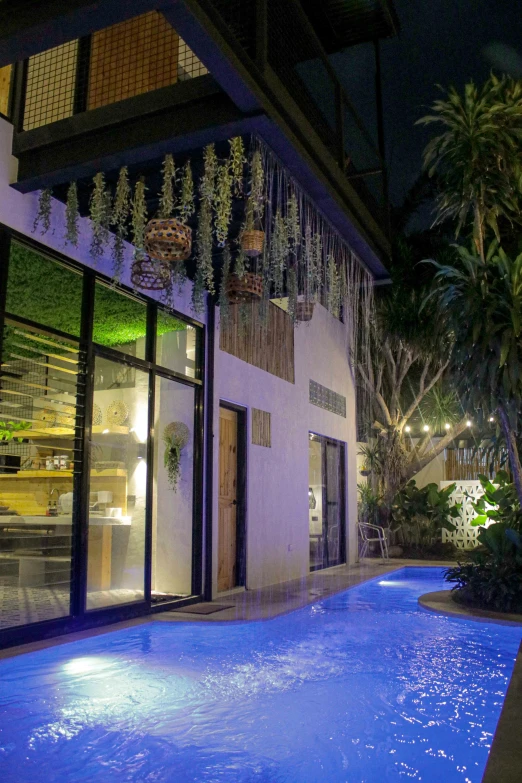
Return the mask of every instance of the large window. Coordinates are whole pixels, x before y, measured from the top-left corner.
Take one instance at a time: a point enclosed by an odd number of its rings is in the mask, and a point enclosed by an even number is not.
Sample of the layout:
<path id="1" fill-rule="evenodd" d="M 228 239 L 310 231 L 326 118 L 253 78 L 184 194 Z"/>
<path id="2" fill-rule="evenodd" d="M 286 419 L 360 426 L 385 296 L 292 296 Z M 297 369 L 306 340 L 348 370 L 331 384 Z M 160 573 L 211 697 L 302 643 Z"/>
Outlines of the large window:
<path id="1" fill-rule="evenodd" d="M 194 543 L 200 534 L 199 507 L 193 500 L 200 496 L 201 467 L 195 460 L 201 452 L 201 431 L 194 425 L 201 408 L 200 327 L 148 300 L 142 299 L 57 258 L 48 257 L 34 246 L 12 239 L 8 258 L 0 258 L 8 267 L 6 289 L 0 293 L 6 304 L 2 327 L 0 385 L 0 633 L 23 625 L 69 617 L 80 626 L 83 613 L 141 602 L 175 600 L 200 591 L 200 574 L 193 574 Z"/>

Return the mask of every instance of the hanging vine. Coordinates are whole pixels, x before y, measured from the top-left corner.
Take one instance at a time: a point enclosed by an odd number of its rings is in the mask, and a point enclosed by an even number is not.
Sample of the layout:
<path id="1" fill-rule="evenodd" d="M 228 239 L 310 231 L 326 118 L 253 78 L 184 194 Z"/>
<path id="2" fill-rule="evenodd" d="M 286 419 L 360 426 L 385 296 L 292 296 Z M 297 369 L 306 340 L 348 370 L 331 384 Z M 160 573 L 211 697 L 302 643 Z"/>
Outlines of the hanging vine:
<path id="1" fill-rule="evenodd" d="M 281 213 L 279 208 L 275 215 L 270 252 L 271 254 L 271 278 L 274 288 L 274 296 L 282 296 L 284 292 L 284 277 L 289 251 L 287 224 Z"/>
<path id="2" fill-rule="evenodd" d="M 52 204 L 52 194 L 50 189 L 46 188 L 39 192 L 37 211 L 33 224 L 33 234 L 40 226 L 41 228 L 40 234 L 44 235 L 49 231 L 51 226 Z"/>
<path id="3" fill-rule="evenodd" d="M 104 174 L 100 171 L 93 179 L 94 187 L 90 201 L 90 215 L 92 230 L 90 250 L 91 257 L 95 263 L 103 256 L 105 248 L 109 239 L 109 227 L 111 216 L 110 194 L 106 188 Z"/>
<path id="4" fill-rule="evenodd" d="M 79 209 L 77 183 L 73 182 L 69 184 L 67 193 L 66 206 L 66 225 L 65 240 L 66 244 L 70 244 L 75 247 L 78 247 L 79 227 Z"/>
<path id="5" fill-rule="evenodd" d="M 327 260 L 327 273 L 328 279 L 327 302 L 327 308 L 332 315 L 336 318 L 339 318 L 340 312 L 340 278 L 334 256 L 330 254 Z"/>
<path id="6" fill-rule="evenodd" d="M 180 198 L 178 207 L 178 211 L 181 221 L 186 224 L 195 211 L 195 200 L 194 185 L 191 165 L 190 161 L 187 161 L 183 169 Z"/>
<path id="7" fill-rule="evenodd" d="M 175 200 L 174 193 L 174 188 L 176 176 L 176 172 L 174 160 L 172 154 L 167 154 L 162 165 L 162 185 L 159 208 L 159 217 L 163 219 L 167 219 L 171 217 L 174 209 Z"/>
<path id="8" fill-rule="evenodd" d="M 113 270 L 113 275 L 116 280 L 120 281 L 124 268 L 124 256 L 125 240 L 127 233 L 127 224 L 129 216 L 131 192 L 128 175 L 128 168 L 125 166 L 120 169 L 117 183 L 114 202 L 111 223 L 115 230 L 112 252 Z"/>
<path id="9" fill-rule="evenodd" d="M 301 242 L 301 227 L 300 223 L 298 202 L 295 194 L 292 194 L 288 202 L 287 215 L 286 221 L 289 244 L 289 250 L 297 259 L 298 252 Z"/>
<path id="10" fill-rule="evenodd" d="M 232 217 L 232 193 L 233 179 L 230 162 L 227 160 L 217 166 L 215 188 L 213 201 L 214 213 L 214 221 L 216 240 L 219 247 L 223 247 L 228 238 L 230 225 Z"/>
<path id="11" fill-rule="evenodd" d="M 264 212 L 264 171 L 261 153 L 256 149 L 252 155 L 250 171 L 249 192 L 245 212 L 245 219 L 244 230 L 248 231 L 261 229 Z"/>
<path id="12" fill-rule="evenodd" d="M 145 194 L 146 190 L 145 181 L 141 176 L 136 183 L 132 203 L 131 219 L 132 227 L 135 260 L 142 260 L 145 256 L 144 244 L 145 230 L 148 218 Z"/>
<path id="13" fill-rule="evenodd" d="M 215 294 L 214 275 L 212 261 L 212 206 L 214 201 L 217 166 L 217 159 L 214 145 L 207 145 L 204 150 L 204 170 L 200 182 L 200 208 L 196 241 L 196 256 L 197 272 L 196 279 L 198 286 L 208 290 L 210 294 Z M 200 312 L 202 308 L 202 295 L 199 290 L 194 295 L 194 306 L 195 312 Z"/>
<path id="14" fill-rule="evenodd" d="M 230 140 L 230 157 L 229 157 L 234 196 L 241 197 L 243 193 L 244 175 L 244 167 L 246 160 L 243 139 L 240 137 L 235 137 Z"/>
<path id="15" fill-rule="evenodd" d="M 225 328 L 230 322 L 230 304 L 227 291 L 231 268 L 231 256 L 229 244 L 226 244 L 223 251 L 223 262 L 221 283 L 219 295 L 220 319 L 221 328 Z"/>

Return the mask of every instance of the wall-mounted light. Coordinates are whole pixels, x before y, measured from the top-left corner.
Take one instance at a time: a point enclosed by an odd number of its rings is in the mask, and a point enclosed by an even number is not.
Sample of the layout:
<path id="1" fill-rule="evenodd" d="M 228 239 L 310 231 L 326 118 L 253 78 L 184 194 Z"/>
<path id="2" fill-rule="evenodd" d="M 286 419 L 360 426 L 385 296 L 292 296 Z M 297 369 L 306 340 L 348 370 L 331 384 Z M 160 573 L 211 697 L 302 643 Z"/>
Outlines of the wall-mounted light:
<path id="1" fill-rule="evenodd" d="M 309 509 L 313 510 L 316 509 L 317 502 L 313 491 L 312 487 L 309 487 L 308 495 L 309 497 Z"/>

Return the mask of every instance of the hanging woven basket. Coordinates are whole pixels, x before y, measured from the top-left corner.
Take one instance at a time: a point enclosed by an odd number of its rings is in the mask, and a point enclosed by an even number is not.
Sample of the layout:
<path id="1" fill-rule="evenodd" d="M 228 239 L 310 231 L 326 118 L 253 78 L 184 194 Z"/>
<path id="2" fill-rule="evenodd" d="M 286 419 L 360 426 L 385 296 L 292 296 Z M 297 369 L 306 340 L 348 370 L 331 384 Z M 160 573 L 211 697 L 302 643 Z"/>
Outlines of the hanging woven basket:
<path id="1" fill-rule="evenodd" d="M 136 260 L 132 263 L 131 273 L 131 281 L 133 286 L 139 289 L 156 291 L 163 290 L 169 286 L 170 282 L 170 267 L 168 262 L 164 261 L 152 260 L 148 258 Z"/>
<path id="2" fill-rule="evenodd" d="M 232 274 L 228 278 L 226 290 L 227 296 L 231 304 L 238 304 L 250 302 L 258 300 L 262 297 L 263 291 L 263 280 L 261 275 L 249 272 L 245 272 L 242 277 Z"/>
<path id="3" fill-rule="evenodd" d="M 258 257 L 263 251 L 265 235 L 263 231 L 259 230 L 244 230 L 241 235 L 241 248 L 246 255 L 250 257 Z"/>
<path id="4" fill-rule="evenodd" d="M 183 422 L 175 421 L 165 426 L 164 431 L 164 439 L 168 439 L 172 441 L 181 449 L 186 446 L 190 438 L 190 430 Z"/>
<path id="5" fill-rule="evenodd" d="M 192 230 L 176 218 L 161 219 L 156 218 L 149 221 L 145 230 L 145 249 L 150 258 L 162 261 L 173 262 L 186 260 L 190 257 L 192 245 Z"/>
<path id="6" fill-rule="evenodd" d="M 302 322 L 307 322 L 311 321 L 313 316 L 314 310 L 314 302 L 304 301 L 298 301 L 296 308 L 296 320 Z"/>

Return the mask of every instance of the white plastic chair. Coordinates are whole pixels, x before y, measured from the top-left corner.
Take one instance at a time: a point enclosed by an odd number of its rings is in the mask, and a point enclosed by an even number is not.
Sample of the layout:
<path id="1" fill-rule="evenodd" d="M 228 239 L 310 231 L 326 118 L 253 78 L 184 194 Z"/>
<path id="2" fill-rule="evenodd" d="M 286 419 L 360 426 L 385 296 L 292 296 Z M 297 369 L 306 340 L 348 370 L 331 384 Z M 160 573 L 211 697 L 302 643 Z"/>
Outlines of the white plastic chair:
<path id="1" fill-rule="evenodd" d="M 370 548 L 370 544 L 377 542 L 380 544 L 381 556 L 383 560 L 389 560 L 388 547 L 388 543 L 385 529 L 381 526 L 369 523 L 365 523 L 359 522 L 358 526 L 361 536 L 361 543 L 359 557 L 362 558 L 366 556 Z"/>

